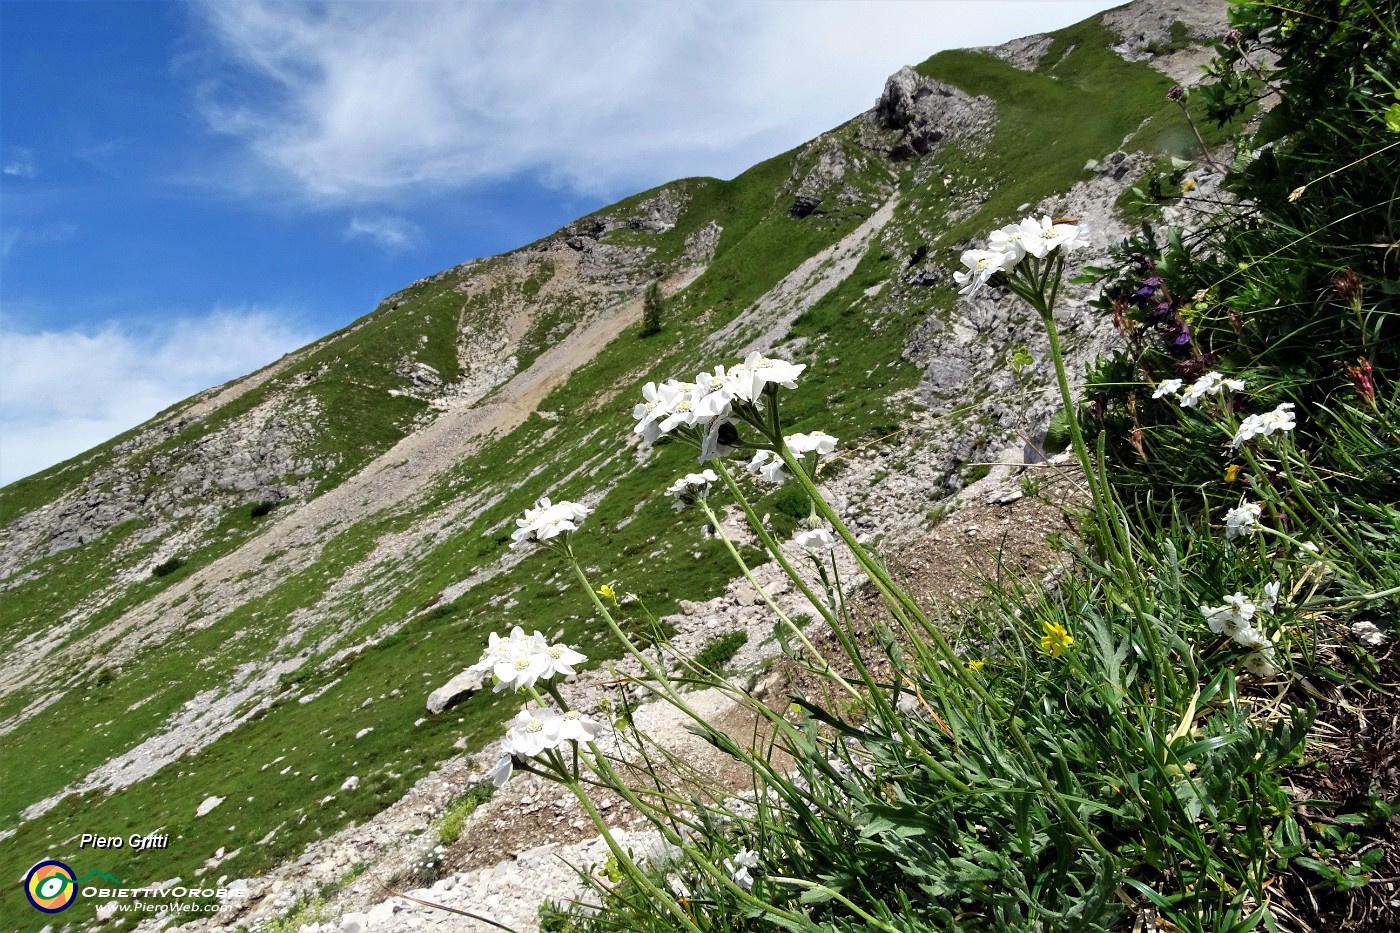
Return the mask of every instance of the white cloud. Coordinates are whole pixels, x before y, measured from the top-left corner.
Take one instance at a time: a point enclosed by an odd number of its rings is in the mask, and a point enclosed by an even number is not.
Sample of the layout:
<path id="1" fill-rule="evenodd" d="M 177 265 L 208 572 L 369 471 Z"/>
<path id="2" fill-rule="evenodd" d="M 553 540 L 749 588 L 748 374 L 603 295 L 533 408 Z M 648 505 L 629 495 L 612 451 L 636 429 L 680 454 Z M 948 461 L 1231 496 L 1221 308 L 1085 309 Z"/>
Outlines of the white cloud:
<path id="1" fill-rule="evenodd" d="M 15 148 L 10 156 L 0 167 L 0 173 L 9 176 L 31 179 L 37 177 L 38 171 L 31 150 L 24 148 Z"/>
<path id="2" fill-rule="evenodd" d="M 610 193 L 689 174 L 731 175 L 870 108 L 887 75 L 940 49 L 989 44 L 1065 25 L 1115 4 L 1101 0 L 847 0 L 819 3 L 695 0 L 663 3 L 544 0 L 529 2 L 299 4 L 268 0 L 227 3 L 208 0 L 198 8 L 215 51 L 199 90 L 202 110 L 212 126 L 241 140 L 259 165 L 310 199 L 333 203 L 367 203 L 445 190 L 529 172 L 557 185 L 591 193 Z"/>
<path id="3" fill-rule="evenodd" d="M 160 333 L 143 333 L 114 323 L 98 330 L 24 332 L 0 322 L 0 484 L 8 483 L 76 455 L 144 421 L 165 408 L 201 390 L 255 370 L 313 339 L 281 313 L 268 308 L 218 311 L 165 323 Z"/>
<path id="4" fill-rule="evenodd" d="M 417 246 L 423 242 L 423 235 L 420 228 L 404 218 L 387 216 L 361 217 L 357 216 L 350 221 L 345 234 L 346 240 L 363 237 L 373 240 L 386 250 L 397 251 Z"/>
<path id="5" fill-rule="evenodd" d="M 0 259 L 8 259 L 12 251 L 19 246 L 26 247 L 59 243 L 70 239 L 77 234 L 78 228 L 75 224 L 64 222 L 52 222 L 33 227 L 5 227 L 0 234 Z"/>

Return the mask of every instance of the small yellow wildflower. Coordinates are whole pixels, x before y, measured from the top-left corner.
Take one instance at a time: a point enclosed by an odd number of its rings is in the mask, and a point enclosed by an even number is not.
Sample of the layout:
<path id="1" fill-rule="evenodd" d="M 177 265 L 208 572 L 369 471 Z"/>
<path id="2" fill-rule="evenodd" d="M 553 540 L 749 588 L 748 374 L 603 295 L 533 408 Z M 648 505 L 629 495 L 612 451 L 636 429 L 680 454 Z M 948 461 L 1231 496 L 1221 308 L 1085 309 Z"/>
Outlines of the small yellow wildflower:
<path id="1" fill-rule="evenodd" d="M 985 659 L 978 659 L 966 662 L 967 669 L 974 672 L 978 672 L 982 671 L 986 663 Z"/>
<path id="2" fill-rule="evenodd" d="M 1242 468 L 1237 464 L 1230 464 L 1225 468 L 1224 475 L 1224 482 L 1231 483 L 1237 481 Z"/>
<path id="3" fill-rule="evenodd" d="M 597 594 L 605 600 L 610 601 L 616 607 L 619 605 L 618 598 L 614 587 L 616 580 L 612 583 L 604 583 L 596 590 Z"/>
<path id="4" fill-rule="evenodd" d="M 1048 654 L 1055 658 L 1060 658 L 1065 649 L 1073 644 L 1074 640 L 1068 633 L 1065 627 L 1057 623 L 1043 622 L 1043 632 L 1040 642 L 1041 649 Z"/>
<path id="5" fill-rule="evenodd" d="M 1197 185 L 1194 179 L 1189 179 L 1188 177 L 1182 186 L 1182 190 L 1183 194 L 1189 193 L 1196 189 Z"/>

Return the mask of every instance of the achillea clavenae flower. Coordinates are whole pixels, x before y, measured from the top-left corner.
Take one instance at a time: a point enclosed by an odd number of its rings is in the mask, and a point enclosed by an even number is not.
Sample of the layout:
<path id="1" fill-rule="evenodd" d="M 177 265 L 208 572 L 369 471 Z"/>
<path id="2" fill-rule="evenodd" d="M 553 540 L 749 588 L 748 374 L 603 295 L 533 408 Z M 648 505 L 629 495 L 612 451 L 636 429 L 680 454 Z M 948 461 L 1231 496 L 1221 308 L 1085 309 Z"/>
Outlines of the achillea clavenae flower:
<path id="1" fill-rule="evenodd" d="M 1179 404 L 1184 408 L 1193 408 L 1208 394 L 1221 395 L 1227 390 L 1234 391 L 1242 391 L 1246 385 L 1243 380 L 1228 378 L 1217 372 L 1204 373 L 1200 378 L 1181 393 Z"/>
<path id="2" fill-rule="evenodd" d="M 511 548 L 516 548 L 530 541 L 543 542 L 576 530 L 579 524 L 592 510 L 588 507 L 569 501 L 554 503 L 546 496 L 538 500 L 534 508 L 525 510 L 523 518 L 517 520 L 517 528 L 512 534 Z"/>
<path id="3" fill-rule="evenodd" d="M 496 680 L 495 692 L 511 689 L 527 689 L 539 681 L 558 676 L 573 676 L 577 665 L 587 660 L 586 656 L 566 645 L 549 643 L 539 630 L 527 637 L 521 627 L 515 625 L 506 639 L 493 632 L 489 636 L 485 653 L 469 670 L 484 674 L 489 672 Z"/>
<path id="4" fill-rule="evenodd" d="M 1257 437 L 1266 437 L 1278 432 L 1292 431 L 1296 426 L 1296 420 L 1293 411 L 1294 403 L 1282 403 L 1270 412 L 1247 416 L 1241 423 L 1231 442 L 1231 447 L 1238 447 L 1242 444 Z"/>
<path id="5" fill-rule="evenodd" d="M 1175 395 L 1180 392 L 1183 386 L 1183 380 L 1174 378 L 1161 381 L 1156 387 L 1152 395 L 1152 399 L 1160 399 L 1168 395 Z"/>
<path id="6" fill-rule="evenodd" d="M 746 891 L 752 890 L 754 880 L 749 871 L 758 867 L 759 861 L 757 853 L 746 848 L 741 848 L 732 859 L 726 859 L 725 868 L 730 872 L 732 880 Z"/>
<path id="7" fill-rule="evenodd" d="M 1238 592 L 1232 596 L 1224 596 L 1224 605 L 1216 607 L 1200 606 L 1200 610 L 1205 617 L 1208 625 L 1212 632 L 1228 636 L 1243 647 L 1261 649 L 1271 647 L 1271 642 L 1252 626 L 1252 622 L 1257 610 L 1255 604 L 1242 593 Z"/>
<path id="8" fill-rule="evenodd" d="M 1244 502 L 1239 506 L 1228 511 L 1225 517 L 1226 535 L 1227 540 L 1256 533 L 1259 528 L 1259 522 L 1262 512 L 1262 507 L 1256 503 Z"/>
<path id="9" fill-rule="evenodd" d="M 702 461 L 726 452 L 738 443 L 737 423 L 754 418 L 761 406 L 779 387 L 796 388 L 796 378 L 805 370 L 805 365 L 766 357 L 754 351 L 741 363 L 731 367 L 720 366 L 698 374 L 693 382 L 670 380 L 660 384 L 649 382 L 643 388 L 643 401 L 634 406 L 633 415 L 637 422 L 634 431 L 650 444 L 667 435 L 680 437 L 700 446 Z"/>
<path id="10" fill-rule="evenodd" d="M 1076 223 L 1057 221 L 1047 215 L 1039 218 L 1027 217 L 1016 223 L 1007 225 L 989 234 L 987 248 L 963 251 L 961 261 L 968 271 L 954 272 L 954 280 L 960 287 L 960 294 L 972 295 L 999 273 L 1009 273 L 1028 255 L 1041 261 L 1058 251 L 1066 253 L 1087 244 L 1085 233 Z"/>
<path id="11" fill-rule="evenodd" d="M 719 481 L 718 475 L 713 470 L 707 469 L 698 473 L 691 473 L 682 477 L 665 490 L 666 494 L 671 495 L 674 499 L 673 507 L 678 512 L 698 500 L 707 497 L 713 484 Z"/>
<path id="12" fill-rule="evenodd" d="M 814 554 L 820 554 L 833 549 L 836 545 L 836 539 L 826 527 L 800 531 L 793 536 L 793 542 L 808 552 Z"/>

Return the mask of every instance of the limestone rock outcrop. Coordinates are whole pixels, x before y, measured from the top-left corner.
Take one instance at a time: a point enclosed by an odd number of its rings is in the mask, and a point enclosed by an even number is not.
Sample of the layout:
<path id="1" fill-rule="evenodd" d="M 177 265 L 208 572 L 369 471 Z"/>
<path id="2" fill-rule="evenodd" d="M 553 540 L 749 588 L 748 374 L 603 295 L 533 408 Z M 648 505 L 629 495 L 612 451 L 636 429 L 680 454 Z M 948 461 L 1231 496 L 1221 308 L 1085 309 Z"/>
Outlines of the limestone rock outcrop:
<path id="1" fill-rule="evenodd" d="M 905 66 L 888 78 L 872 114 L 885 129 L 900 130 L 901 134 L 888 153 L 892 159 L 903 160 L 927 154 L 946 139 L 964 136 L 977 129 L 988 127 L 995 118 L 993 105 L 989 98 L 970 95 L 959 89 L 921 75 L 913 68 Z"/>

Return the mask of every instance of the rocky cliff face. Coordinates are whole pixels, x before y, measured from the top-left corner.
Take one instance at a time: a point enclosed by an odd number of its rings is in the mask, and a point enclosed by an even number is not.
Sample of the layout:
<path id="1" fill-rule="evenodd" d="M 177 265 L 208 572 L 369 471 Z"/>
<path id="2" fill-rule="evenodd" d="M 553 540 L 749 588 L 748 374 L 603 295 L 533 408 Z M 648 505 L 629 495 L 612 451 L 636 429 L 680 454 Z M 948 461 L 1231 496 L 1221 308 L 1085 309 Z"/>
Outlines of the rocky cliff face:
<path id="1" fill-rule="evenodd" d="M 995 110 L 992 100 L 985 96 L 972 96 L 953 86 L 925 77 L 906 65 L 888 79 L 873 112 L 874 119 L 885 128 L 898 130 L 900 135 L 888 151 L 890 159 L 903 160 L 927 154 L 946 139 L 959 139 L 990 128 L 994 122 Z"/>
<path id="2" fill-rule="evenodd" d="M 695 648 L 732 628 L 753 627 L 752 649 L 738 659 L 752 673 L 765 666 L 761 614 L 655 493 L 694 458 L 676 449 L 641 450 L 630 432 L 630 409 L 643 381 L 692 374 L 754 348 L 808 364 L 807 395 L 792 393 L 793 426 L 841 435 L 847 463 L 828 491 L 860 531 L 892 553 L 920 541 L 954 496 L 1015 499 L 1006 472 L 1043 459 L 1044 430 L 1057 406 L 1043 334 L 1031 311 L 995 288 L 967 300 L 950 285 L 959 254 L 996 225 L 1034 211 L 1075 216 L 1091 232 L 1091 261 L 1135 228 L 1119 216 L 1126 189 L 1164 160 L 1149 131 L 1175 111 L 1153 112 L 1196 44 L 1220 30 L 1223 3 L 1142 1 L 1056 35 L 1031 37 L 986 52 L 945 55 L 892 75 L 868 113 L 729 182 L 691 178 L 629 199 L 510 254 L 466 263 L 405 288 L 357 323 L 251 376 L 193 398 L 116 443 L 5 490 L 0 579 L 13 644 L 0 655 L 0 730 L 13 750 L 0 777 L 0 829 L 17 862 L 96 821 L 118 818 L 183 828 L 181 847 L 162 856 L 159 876 L 271 877 L 252 882 L 247 916 L 272 916 L 366 861 L 410 857 L 416 833 L 474 776 L 461 759 L 430 780 L 435 765 L 490 741 L 509 709 L 482 698 L 430 715 L 426 698 L 474 658 L 487 631 L 520 624 L 570 636 L 592 654 L 595 635 L 555 567 L 504 547 L 515 516 L 538 495 L 561 494 L 598 506 L 591 558 L 599 574 L 646 593 Z M 1114 344 L 1112 328 L 1074 290 L 1060 307 L 1073 373 Z M 640 339 L 641 295 L 656 280 L 668 297 L 663 334 Z M 346 883 L 342 910 L 374 903 L 371 886 Z M 1017 135 L 1040 134 L 1041 162 L 1023 154 Z M 1094 130 L 1061 135 L 1046 113 Z M 195 818 L 216 783 L 227 802 Z M 1196 197 L 1209 194 L 1214 176 L 1196 169 Z M 580 690 L 602 704 L 607 690 L 585 678 Z M 529 887 L 513 896 L 528 908 L 544 895 Z M 1126 97 L 1151 103 L 1147 113 L 1116 106 Z M 70 750 L 60 762 L 44 756 L 51 742 Z M 1190 222 L 1191 196 L 1170 207 Z M 68 793 L 83 794 L 81 806 L 57 806 Z"/>

